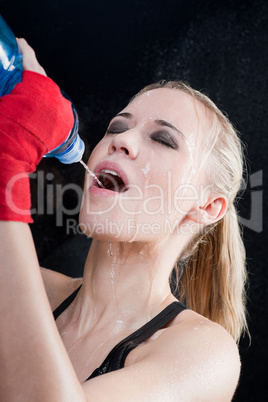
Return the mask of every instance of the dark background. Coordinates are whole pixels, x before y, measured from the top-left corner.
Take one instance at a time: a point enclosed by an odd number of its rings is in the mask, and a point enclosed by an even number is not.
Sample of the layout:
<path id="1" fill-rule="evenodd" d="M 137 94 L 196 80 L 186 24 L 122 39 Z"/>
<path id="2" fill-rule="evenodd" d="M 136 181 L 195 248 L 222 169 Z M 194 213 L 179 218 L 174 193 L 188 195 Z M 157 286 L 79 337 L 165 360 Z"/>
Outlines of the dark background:
<path id="1" fill-rule="evenodd" d="M 245 191 L 239 204 L 240 214 L 243 223 L 249 275 L 248 306 L 251 342 L 246 335 L 240 342 L 242 369 L 241 379 L 234 401 L 267 401 L 267 309 L 268 295 L 265 247 L 267 243 L 266 224 L 263 216 L 267 206 L 263 196 L 268 141 L 267 136 L 268 112 L 267 90 L 268 48 L 268 2 L 264 0 L 246 1 L 175 0 L 121 1 L 49 0 L 25 1 L 0 0 L 0 12 L 18 37 L 25 37 L 35 50 L 39 60 L 48 73 L 73 99 L 80 117 L 80 133 L 86 143 L 85 162 L 91 150 L 104 133 L 109 119 L 122 108 L 131 97 L 146 84 L 162 79 L 185 79 L 196 89 L 203 89 L 229 116 L 247 145 L 246 149 L 248 173 L 245 183 Z M 64 216 L 62 225 L 56 225 L 57 201 L 47 193 L 48 183 L 52 189 L 59 183 L 65 184 L 72 182 L 82 186 L 84 174 L 83 168 L 79 164 L 64 166 L 54 159 L 41 161 L 38 171 L 53 172 L 55 178 L 51 180 L 45 176 L 45 190 L 46 202 L 53 210 L 53 214 L 34 216 L 35 223 L 31 226 L 41 264 L 72 276 L 81 275 L 89 241 L 83 235 L 67 233 L 64 225 L 69 217 Z M 76 192 L 66 191 L 63 202 L 67 209 L 74 208 L 78 201 Z M 32 180 L 32 188 L 36 188 L 36 180 Z M 33 195 L 33 205 L 37 202 Z"/>

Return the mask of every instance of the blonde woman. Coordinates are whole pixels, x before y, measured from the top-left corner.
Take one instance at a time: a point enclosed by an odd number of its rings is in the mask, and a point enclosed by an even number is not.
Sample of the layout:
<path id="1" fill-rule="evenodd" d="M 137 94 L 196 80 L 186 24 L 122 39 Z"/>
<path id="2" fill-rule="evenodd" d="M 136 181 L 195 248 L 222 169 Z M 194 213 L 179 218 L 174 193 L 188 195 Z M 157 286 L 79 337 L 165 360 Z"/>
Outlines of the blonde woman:
<path id="1" fill-rule="evenodd" d="M 28 224 L 31 220 L 28 172 L 33 171 L 43 155 L 60 144 L 72 126 L 72 112 L 69 102 L 61 97 L 58 87 L 45 74 L 25 40 L 19 39 L 24 61 L 23 81 L 15 87 L 12 94 L 0 99 L 2 165 L 0 202 L 1 270 L 0 293 L 1 297 L 0 366 L 1 400 L 6 401 L 162 401 L 231 401 L 239 379 L 240 361 L 236 343 L 246 325 L 244 301 L 245 257 L 234 202 L 242 180 L 243 161 L 240 141 L 230 122 L 207 97 L 180 82 L 157 83 L 145 88 L 111 121 L 105 135 L 92 152 L 87 165 L 101 181 L 101 186 L 87 174 L 79 222 L 85 234 L 93 238 L 84 269 L 83 279 L 73 279 L 47 269 L 40 269 Z M 170 279 L 176 265 L 180 301 L 171 293 Z"/>

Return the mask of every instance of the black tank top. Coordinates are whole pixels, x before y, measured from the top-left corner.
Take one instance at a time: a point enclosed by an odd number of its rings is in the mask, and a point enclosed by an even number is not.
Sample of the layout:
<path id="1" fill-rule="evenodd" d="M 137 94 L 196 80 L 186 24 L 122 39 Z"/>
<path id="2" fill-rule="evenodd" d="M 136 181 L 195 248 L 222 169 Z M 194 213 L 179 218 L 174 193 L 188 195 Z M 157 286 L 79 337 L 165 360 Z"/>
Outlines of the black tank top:
<path id="1" fill-rule="evenodd" d="M 188 308 L 178 301 L 172 303 L 168 306 L 152 319 L 140 328 L 119 342 L 110 352 L 101 365 L 96 369 L 93 372 L 86 381 L 93 378 L 106 373 L 117 370 L 124 367 L 124 364 L 128 354 L 135 348 L 151 336 L 158 330 L 164 327 L 169 322 L 184 310 Z M 70 296 L 61 303 L 59 307 L 55 309 L 53 313 L 55 320 L 72 302 L 74 300 L 82 285 L 80 285 Z"/>

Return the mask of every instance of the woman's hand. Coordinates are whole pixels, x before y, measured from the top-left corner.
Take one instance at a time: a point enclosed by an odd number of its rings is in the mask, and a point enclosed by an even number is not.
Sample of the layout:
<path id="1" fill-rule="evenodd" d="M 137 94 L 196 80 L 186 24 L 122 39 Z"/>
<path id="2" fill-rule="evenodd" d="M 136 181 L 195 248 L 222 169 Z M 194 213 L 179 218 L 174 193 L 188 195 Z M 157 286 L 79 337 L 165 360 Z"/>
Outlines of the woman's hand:
<path id="1" fill-rule="evenodd" d="M 1 151 L 0 160 L 1 169 L 0 178 L 0 219 L 25 222 L 32 222 L 30 211 L 31 202 L 29 180 L 28 174 L 35 170 L 43 155 L 56 148 L 66 140 L 73 126 L 74 118 L 71 102 L 62 96 L 60 89 L 51 79 L 47 77 L 45 71 L 37 61 L 34 50 L 30 47 L 24 39 L 18 39 L 18 44 L 23 56 L 23 68 L 22 81 L 18 83 L 10 93 L 0 98 L 0 147 Z"/>
<path id="2" fill-rule="evenodd" d="M 36 57 L 35 51 L 33 49 L 27 42 L 24 38 L 17 38 L 17 41 L 18 45 L 23 57 L 23 69 L 26 70 L 35 72 L 45 76 L 47 76 L 47 75 L 44 69 L 39 63 Z"/>

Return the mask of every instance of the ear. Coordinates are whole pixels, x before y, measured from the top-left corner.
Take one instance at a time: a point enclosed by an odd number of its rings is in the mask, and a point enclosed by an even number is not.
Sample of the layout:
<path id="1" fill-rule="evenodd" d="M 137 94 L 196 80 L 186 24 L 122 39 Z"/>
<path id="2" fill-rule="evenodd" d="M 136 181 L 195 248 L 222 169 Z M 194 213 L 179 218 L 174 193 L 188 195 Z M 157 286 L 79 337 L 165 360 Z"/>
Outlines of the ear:
<path id="1" fill-rule="evenodd" d="M 210 224 L 215 223 L 221 219 L 222 219 L 226 212 L 228 205 L 228 200 L 224 195 L 220 194 L 213 194 L 213 197 L 211 195 L 204 206 L 196 206 L 196 208 L 190 211 L 189 216 L 192 220 L 198 223 L 203 224 Z"/>

